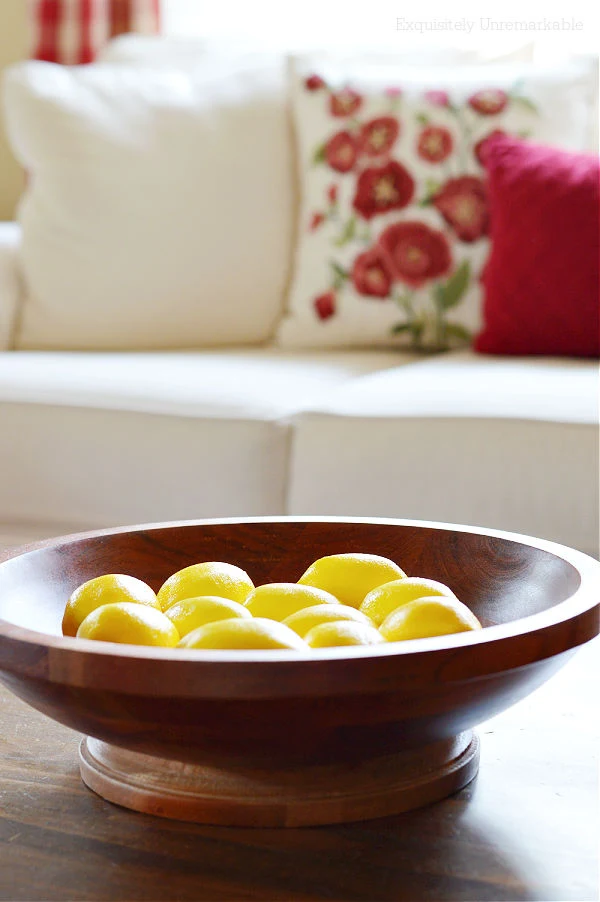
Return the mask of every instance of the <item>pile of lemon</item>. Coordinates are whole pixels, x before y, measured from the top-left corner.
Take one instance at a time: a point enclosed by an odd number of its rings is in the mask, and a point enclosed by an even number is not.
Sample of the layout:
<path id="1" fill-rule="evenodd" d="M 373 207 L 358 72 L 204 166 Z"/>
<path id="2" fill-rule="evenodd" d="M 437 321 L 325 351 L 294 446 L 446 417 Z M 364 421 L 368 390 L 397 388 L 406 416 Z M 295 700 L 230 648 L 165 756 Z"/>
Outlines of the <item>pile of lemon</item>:
<path id="1" fill-rule="evenodd" d="M 156 594 L 144 581 L 128 575 L 110 574 L 91 579 L 77 588 L 67 602 L 62 623 L 63 635 L 110 642 L 191 649 L 280 649 L 303 650 L 339 646 L 371 645 L 455 633 L 482 628 L 476 616 L 441 582 L 421 577 L 410 577 L 393 561 L 377 555 L 351 553 L 326 556 L 315 561 L 295 583 L 271 583 L 255 586 L 245 570 L 226 562 L 205 562 L 186 567 L 169 577 Z"/>

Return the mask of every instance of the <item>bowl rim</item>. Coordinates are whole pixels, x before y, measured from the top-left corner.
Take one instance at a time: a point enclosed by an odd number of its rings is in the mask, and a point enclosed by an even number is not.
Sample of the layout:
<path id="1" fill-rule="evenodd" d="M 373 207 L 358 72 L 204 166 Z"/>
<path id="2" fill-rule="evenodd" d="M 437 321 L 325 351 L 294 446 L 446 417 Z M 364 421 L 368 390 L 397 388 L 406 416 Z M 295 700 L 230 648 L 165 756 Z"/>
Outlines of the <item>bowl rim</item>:
<path id="1" fill-rule="evenodd" d="M 59 636 L 22 627 L 0 618 L 0 640 L 51 649 L 55 653 L 75 653 L 85 656 L 108 656 L 130 660 L 190 663 L 239 664 L 286 662 L 329 662 L 418 655 L 492 643 L 553 628 L 591 612 L 600 613 L 600 588 L 594 591 L 594 586 L 600 586 L 600 562 L 580 551 L 551 541 L 513 532 L 462 524 L 411 519 L 322 516 L 268 516 L 266 517 L 216 518 L 155 522 L 68 534 L 0 551 L 0 567 L 14 559 L 37 551 L 85 540 L 121 534 L 176 528 L 221 525 L 283 523 L 333 523 L 402 526 L 468 533 L 502 539 L 546 551 L 573 566 L 579 574 L 580 584 L 571 596 L 544 611 L 478 631 L 364 647 L 339 647 L 305 651 L 279 650 L 197 650 L 171 649 L 121 644 Z M 600 620 L 594 632 L 583 639 L 573 635 L 570 649 L 600 633 Z"/>

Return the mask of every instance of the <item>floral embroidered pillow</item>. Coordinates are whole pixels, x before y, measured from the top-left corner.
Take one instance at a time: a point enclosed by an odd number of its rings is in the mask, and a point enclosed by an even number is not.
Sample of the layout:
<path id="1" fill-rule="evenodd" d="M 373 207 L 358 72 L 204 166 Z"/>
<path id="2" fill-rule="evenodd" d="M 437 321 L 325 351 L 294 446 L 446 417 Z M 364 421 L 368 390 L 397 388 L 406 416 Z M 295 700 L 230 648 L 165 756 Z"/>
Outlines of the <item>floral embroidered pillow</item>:
<path id="1" fill-rule="evenodd" d="M 286 314 L 277 339 L 285 347 L 397 346 L 433 352 L 470 343 L 481 326 L 481 278 L 489 250 L 489 211 L 483 164 L 488 137 L 502 133 L 580 148 L 586 144 L 592 112 L 593 79 L 589 70 L 577 66 L 563 67 L 561 71 L 536 69 L 529 64 L 477 67 L 391 69 L 375 66 L 357 73 L 318 66 L 311 60 L 295 60 L 292 93 L 300 172 L 301 206 L 294 275 Z"/>

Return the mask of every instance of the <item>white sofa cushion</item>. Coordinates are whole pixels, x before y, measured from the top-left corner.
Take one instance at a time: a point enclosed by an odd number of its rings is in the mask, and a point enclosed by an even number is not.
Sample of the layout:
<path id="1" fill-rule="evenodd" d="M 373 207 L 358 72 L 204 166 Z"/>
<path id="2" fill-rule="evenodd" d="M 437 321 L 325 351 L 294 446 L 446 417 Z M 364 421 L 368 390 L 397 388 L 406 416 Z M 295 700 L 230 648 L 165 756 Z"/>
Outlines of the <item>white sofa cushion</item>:
<path id="1" fill-rule="evenodd" d="M 5 76 L 6 123 L 16 155 L 32 175 L 18 214 L 23 227 L 22 260 L 27 293 L 16 346 L 23 348 L 54 349 L 132 349 L 183 348 L 260 343 L 269 338 L 281 313 L 291 250 L 293 222 L 293 185 L 286 105 L 285 59 L 272 57 L 234 63 L 218 73 L 102 64 L 69 68 L 36 61 L 16 65 Z"/>
<path id="2" fill-rule="evenodd" d="M 140 65 L 189 67 L 230 65 L 231 61 L 250 56 L 262 55 L 304 53 L 320 53 L 338 61 L 346 60 L 397 63 L 400 58 L 406 65 L 431 65 L 481 61 L 482 57 L 477 53 L 451 47 L 412 48 L 372 46 L 361 44 L 360 48 L 335 47 L 327 37 L 324 44 L 320 45 L 321 35 L 313 34 L 310 42 L 278 38 L 266 30 L 261 36 L 215 35 L 208 37 L 191 36 L 126 34 L 120 35 L 108 42 L 101 50 L 97 57 L 97 61 Z M 531 59 L 532 45 L 521 45 L 514 54 L 515 59 Z"/>
<path id="3" fill-rule="evenodd" d="M 50 532 L 72 529 L 195 517 L 283 514 L 289 461 L 289 417 L 348 379 L 411 359 L 388 353 L 287 354 L 273 349 L 192 353 L 80 353 L 22 352 L 0 354 L 0 472 L 11 476 L 0 481 L 0 523 L 43 523 Z"/>
<path id="4" fill-rule="evenodd" d="M 363 377 L 332 392 L 326 399 L 295 417 L 288 511 L 292 514 L 371 515 L 450 521 L 510 530 L 561 542 L 598 555 L 598 411 L 600 375 L 596 363 L 563 360 L 486 358 L 469 352 L 454 352 L 413 365 Z"/>
<path id="5" fill-rule="evenodd" d="M 18 259 L 18 251 L 20 243 L 20 227 L 14 222 L 0 222 L 0 351 L 10 348 L 20 305 L 22 289 L 20 269 Z"/>
<path id="6" fill-rule="evenodd" d="M 490 48 L 468 50 L 448 44 L 422 46 L 400 43 L 396 32 L 386 44 L 380 31 L 375 42 L 366 39 L 364 33 L 358 47 L 349 44 L 342 38 L 341 42 L 332 41 L 333 34 L 312 33 L 308 41 L 306 34 L 289 34 L 284 37 L 275 31 L 264 29 L 260 35 L 233 35 L 229 30 L 226 36 L 215 34 L 205 37 L 176 34 L 149 35 L 130 33 L 117 36 L 103 46 L 96 58 L 98 61 L 155 65 L 184 66 L 211 65 L 234 57 L 279 52 L 326 55 L 339 62 L 345 60 L 399 63 L 410 65 L 431 65 L 469 63 L 525 62 L 533 60 L 534 46 L 533 42 L 524 43 L 518 37 L 513 46 L 500 55 Z"/>

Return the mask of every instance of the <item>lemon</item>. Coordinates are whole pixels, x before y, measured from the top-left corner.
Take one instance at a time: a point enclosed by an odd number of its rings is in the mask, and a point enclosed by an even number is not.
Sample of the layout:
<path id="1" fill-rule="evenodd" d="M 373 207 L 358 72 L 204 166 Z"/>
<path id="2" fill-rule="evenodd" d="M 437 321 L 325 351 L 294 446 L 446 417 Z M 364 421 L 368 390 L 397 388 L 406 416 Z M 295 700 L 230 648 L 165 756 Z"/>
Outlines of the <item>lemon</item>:
<path id="1" fill-rule="evenodd" d="M 174 603 L 164 613 L 176 627 L 181 637 L 208 623 L 231 618 L 251 618 L 251 614 L 244 605 L 229 599 L 215 596 L 202 596 L 204 597 L 186 598 Z"/>
<path id="2" fill-rule="evenodd" d="M 375 589 L 368 594 L 361 605 L 359 610 L 371 618 L 376 627 L 380 625 L 388 615 L 400 606 L 422 597 L 436 596 L 455 597 L 450 588 L 440 582 L 434 580 L 418 577 L 408 577 L 389 582 Z"/>
<path id="3" fill-rule="evenodd" d="M 189 566 L 173 574 L 167 579 L 158 592 L 158 599 L 163 611 L 176 602 L 185 598 L 205 596 L 217 596 L 227 598 L 242 604 L 254 587 L 253 582 L 245 571 L 234 565 L 222 562 L 204 562 Z"/>
<path id="4" fill-rule="evenodd" d="M 307 650 L 307 645 L 294 631 L 280 623 L 264 618 L 243 619 L 223 620 L 207 624 L 191 632 L 180 641 L 179 647 L 189 649 L 280 649 Z"/>
<path id="5" fill-rule="evenodd" d="M 138 645 L 172 647 L 176 646 L 180 637 L 176 628 L 170 620 L 158 609 L 136 603 L 126 602 L 117 602 L 103 605 L 90 613 L 81 624 L 77 632 L 77 637 L 102 641 Z"/>
<path id="6" fill-rule="evenodd" d="M 392 561 L 384 557 L 370 554 L 347 553 L 327 556 L 316 560 L 305 572 L 297 582 L 302 585 L 313 586 L 329 592 L 345 604 L 358 609 L 367 594 L 376 587 L 388 582 L 405 577 L 404 571 Z"/>
<path id="7" fill-rule="evenodd" d="M 308 586 L 302 586 L 295 583 L 269 583 L 258 587 L 252 591 L 245 601 L 245 607 L 256 617 L 269 618 L 274 620 L 281 621 L 298 611 L 312 606 L 326 604 L 339 605 L 339 600 L 326 591 Z"/>
<path id="8" fill-rule="evenodd" d="M 121 574 L 106 574 L 87 581 L 82 584 L 72 593 L 67 602 L 62 622 L 62 631 L 64 636 L 75 636 L 80 625 L 91 612 L 102 605 L 118 602 L 129 602 L 141 604 L 160 609 L 156 594 L 145 582 L 132 576 Z"/>
<path id="9" fill-rule="evenodd" d="M 388 616 L 380 627 L 381 634 L 389 642 L 451 634 L 471 630 L 481 629 L 480 622 L 470 609 L 456 598 L 422 597 L 399 607 Z"/>
<path id="10" fill-rule="evenodd" d="M 299 610 L 283 620 L 283 623 L 295 631 L 300 637 L 304 638 L 309 630 L 322 623 L 341 621 L 349 621 L 372 626 L 371 620 L 359 611 L 352 607 L 340 604 L 317 604 L 317 605 Z"/>
<path id="11" fill-rule="evenodd" d="M 368 624 L 341 620 L 336 622 L 324 622 L 311 628 L 305 636 L 306 643 L 313 648 L 320 648 L 340 646 L 374 645 L 384 641 L 383 637 L 376 628 Z"/>

